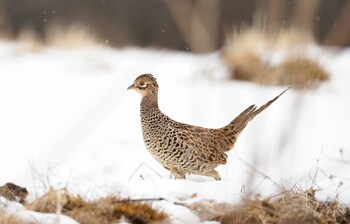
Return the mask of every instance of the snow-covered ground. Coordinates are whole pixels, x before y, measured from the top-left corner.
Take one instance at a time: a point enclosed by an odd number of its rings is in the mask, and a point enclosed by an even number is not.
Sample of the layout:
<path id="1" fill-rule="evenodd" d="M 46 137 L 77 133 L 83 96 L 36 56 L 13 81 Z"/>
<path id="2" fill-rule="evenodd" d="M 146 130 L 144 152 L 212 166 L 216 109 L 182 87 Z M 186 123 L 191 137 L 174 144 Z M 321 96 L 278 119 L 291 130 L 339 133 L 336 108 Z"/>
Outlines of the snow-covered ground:
<path id="1" fill-rule="evenodd" d="M 118 193 L 135 199 L 161 197 L 168 199 L 153 204 L 169 213 L 173 223 L 197 223 L 200 219 L 188 209 L 173 203 L 181 201 L 189 203 L 203 199 L 213 199 L 219 202 L 235 203 L 245 196 L 266 195 L 278 192 L 282 186 L 288 189 L 295 185 L 302 188 L 311 187 L 313 180 L 315 186 L 324 189 L 316 195 L 321 199 L 338 197 L 343 202 L 349 204 L 350 200 L 350 49 L 339 52 L 320 49 L 321 63 L 331 74 L 331 81 L 313 90 L 289 90 L 269 108 L 253 120 L 242 133 L 234 149 L 228 153 L 228 164 L 217 168 L 222 177 L 221 182 L 200 176 L 191 176 L 186 180 L 176 180 L 152 158 L 143 145 L 139 115 L 140 95 L 125 90 L 139 74 L 152 73 L 158 80 L 160 87 L 160 109 L 174 119 L 183 122 L 208 127 L 222 127 L 251 104 L 261 105 L 279 94 L 286 87 L 263 87 L 253 83 L 227 80 L 228 72 L 222 62 L 218 53 L 199 55 L 183 52 L 132 48 L 114 49 L 98 46 L 75 49 L 44 48 L 38 51 L 29 51 L 23 44 L 0 42 L 0 185 L 11 182 L 27 188 L 30 193 L 29 199 L 44 193 L 50 185 L 59 188 L 66 187 L 72 192 L 91 199 L 111 193 Z"/>

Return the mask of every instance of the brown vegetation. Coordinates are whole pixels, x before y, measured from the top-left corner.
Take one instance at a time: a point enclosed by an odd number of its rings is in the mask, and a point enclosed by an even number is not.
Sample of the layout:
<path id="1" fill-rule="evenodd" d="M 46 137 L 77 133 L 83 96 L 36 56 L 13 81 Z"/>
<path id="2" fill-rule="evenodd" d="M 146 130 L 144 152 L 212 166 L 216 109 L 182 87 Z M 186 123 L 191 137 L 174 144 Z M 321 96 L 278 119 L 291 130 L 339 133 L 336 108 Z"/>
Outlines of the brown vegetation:
<path id="1" fill-rule="evenodd" d="M 243 204 L 236 207 L 230 212 L 218 218 L 223 224 L 240 223 L 258 224 L 263 223 L 290 224 L 295 223 L 315 224 L 317 223 L 340 224 L 346 224 L 350 223 L 350 209 L 342 205 L 337 201 L 320 202 L 315 197 L 316 192 L 313 188 L 307 191 L 297 192 L 289 191 L 273 197 L 266 198 L 262 200 L 246 200 Z"/>
<path id="2" fill-rule="evenodd" d="M 65 189 L 61 190 L 54 190 L 52 187 L 47 193 L 30 203 L 26 203 L 25 205 L 27 209 L 37 211 L 37 212 L 63 214 L 72 218 L 83 224 L 117 223 L 123 219 L 127 220 L 133 223 L 159 223 L 164 222 L 168 219 L 166 214 L 153 208 L 148 204 L 140 201 L 136 202 L 131 200 L 122 200 L 113 194 L 106 197 L 91 201 L 84 199 L 79 196 L 74 196 Z M 11 201 L 18 201 L 23 203 L 28 193 L 26 189 L 11 183 L 8 183 L 0 187 L 0 195 Z M 16 224 L 29 223 L 23 221 L 12 215 L 3 214 L 0 210 L 0 224 Z"/>
<path id="3" fill-rule="evenodd" d="M 135 202 L 128 200 L 122 200 L 116 196 L 111 195 L 106 197 L 91 201 L 86 200 L 79 196 L 72 196 L 66 189 L 58 191 L 51 189 L 45 194 L 26 206 L 28 208 L 39 212 L 64 214 L 76 220 L 80 223 L 85 224 L 115 223 L 124 218 L 133 223 L 151 223 L 163 222 L 167 219 L 167 215 L 164 213 L 153 209 L 149 204 L 141 202 Z"/>
<path id="4" fill-rule="evenodd" d="M 224 224 L 239 223 L 260 224 L 264 223 L 283 224 L 301 223 L 310 224 L 350 224 L 350 208 L 338 202 L 337 199 L 329 201 L 323 201 L 317 200 L 315 195 L 318 190 L 312 188 L 306 191 L 302 190 L 292 190 L 261 199 L 249 200 L 251 199 L 243 199 L 242 203 L 238 205 L 234 205 L 225 203 L 218 203 L 212 200 L 204 200 L 184 205 L 198 215 L 201 221 L 212 220 L 219 221 Z M 155 210 L 147 203 L 125 199 L 123 200 L 114 195 L 110 195 L 103 198 L 89 201 L 79 196 L 74 196 L 65 189 L 61 190 L 55 190 L 51 188 L 46 194 L 38 198 L 34 201 L 25 205 L 28 209 L 45 213 L 50 213 L 63 214 L 68 216 L 83 224 L 117 223 L 123 220 L 133 223 L 169 223 L 168 217 L 165 213 Z M 3 214 L 0 210 L 0 224 L 22 224 L 27 222 L 23 221 L 12 215 Z"/>
<path id="5" fill-rule="evenodd" d="M 277 66 L 272 68 L 271 75 L 266 74 L 260 81 L 264 84 L 289 85 L 290 85 L 296 88 L 304 88 L 311 87 L 321 82 L 329 80 L 329 74 L 314 60 L 298 56 L 296 57 L 290 57 L 285 60 Z"/>
<path id="6" fill-rule="evenodd" d="M 240 204 L 236 205 L 225 203 L 218 203 L 212 200 L 202 200 L 185 206 L 198 215 L 201 221 L 218 221 L 223 224 L 261 224 L 265 223 L 274 224 L 292 224 L 296 223 L 311 224 L 350 224 L 350 208 L 346 205 L 342 204 L 336 199 L 325 201 L 318 200 L 315 195 L 319 190 L 312 188 L 308 190 L 295 189 L 287 191 L 282 193 L 261 199 L 250 199 L 244 198 Z"/>
<path id="7" fill-rule="evenodd" d="M 292 29 L 269 33 L 252 28 L 234 34 L 228 39 L 226 44 L 222 51 L 222 57 L 231 72 L 231 78 L 234 79 L 251 81 L 266 85 L 284 85 L 296 88 L 306 88 L 313 87 L 322 82 L 329 80 L 329 75 L 321 66 L 316 59 L 305 55 L 305 51 L 299 51 L 314 41 L 312 37 L 304 34 Z M 275 58 L 277 54 L 281 54 L 278 59 Z"/>

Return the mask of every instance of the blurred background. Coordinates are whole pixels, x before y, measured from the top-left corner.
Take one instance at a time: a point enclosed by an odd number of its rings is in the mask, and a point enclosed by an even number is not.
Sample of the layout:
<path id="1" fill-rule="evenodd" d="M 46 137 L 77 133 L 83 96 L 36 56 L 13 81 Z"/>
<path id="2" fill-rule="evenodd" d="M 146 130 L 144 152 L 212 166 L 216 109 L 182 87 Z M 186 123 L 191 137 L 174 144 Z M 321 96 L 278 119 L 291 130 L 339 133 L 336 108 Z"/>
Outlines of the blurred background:
<path id="1" fill-rule="evenodd" d="M 86 41 L 92 41 L 117 47 L 134 46 L 165 48 L 202 53 L 218 50 L 224 45 L 227 34 L 248 27 L 257 27 L 269 32 L 273 32 L 279 29 L 294 28 L 303 33 L 312 37 L 318 44 L 343 47 L 350 45 L 350 0 L 258 0 L 146 0 L 7 0 L 0 0 L 0 38 L 5 39 L 33 39 L 42 43 L 65 45 L 69 36 L 71 43 L 77 44 Z"/>

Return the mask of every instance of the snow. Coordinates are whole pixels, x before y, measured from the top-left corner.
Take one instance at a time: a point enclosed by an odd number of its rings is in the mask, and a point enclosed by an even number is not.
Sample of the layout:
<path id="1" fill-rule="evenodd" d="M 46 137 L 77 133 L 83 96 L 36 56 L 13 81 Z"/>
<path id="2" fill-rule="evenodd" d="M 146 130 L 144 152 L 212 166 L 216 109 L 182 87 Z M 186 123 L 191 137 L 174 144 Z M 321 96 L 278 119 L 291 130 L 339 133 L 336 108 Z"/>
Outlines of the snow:
<path id="1" fill-rule="evenodd" d="M 125 90 L 139 74 L 152 73 L 157 77 L 160 87 L 159 104 L 162 111 L 174 119 L 183 122 L 208 127 L 222 127 L 251 104 L 261 105 L 279 94 L 286 87 L 264 87 L 248 82 L 226 80 L 228 73 L 220 58 L 219 53 L 200 55 L 182 52 L 134 48 L 114 49 L 97 46 L 73 49 L 43 48 L 37 52 L 28 51 L 21 43 L 0 42 L 0 150 L 0 185 L 11 182 L 27 188 L 32 198 L 42 194 L 51 186 L 58 188 L 66 187 L 72 192 L 92 199 L 112 193 L 116 193 L 133 198 L 166 198 L 153 204 L 169 213 L 173 223 L 199 223 L 199 218 L 188 209 L 176 203 L 189 203 L 203 199 L 212 199 L 220 202 L 237 203 L 244 197 L 277 193 L 281 186 L 289 189 L 295 185 L 305 188 L 314 185 L 323 189 L 317 194 L 320 199 L 338 198 L 346 204 L 350 201 L 349 169 L 350 165 L 350 92 L 348 86 L 350 82 L 350 48 L 338 53 L 330 49 L 318 48 L 322 55 L 322 65 L 331 73 L 331 81 L 313 90 L 289 90 L 269 108 L 254 119 L 242 133 L 234 149 L 228 153 L 228 164 L 217 168 L 223 180 L 215 181 L 206 177 L 192 175 L 186 180 L 176 180 L 152 158 L 143 145 L 139 115 L 140 95 Z M 13 207 L 20 209 L 19 216 L 28 218 L 30 213 L 16 203 Z M 76 223 L 62 215 L 61 223 Z"/>

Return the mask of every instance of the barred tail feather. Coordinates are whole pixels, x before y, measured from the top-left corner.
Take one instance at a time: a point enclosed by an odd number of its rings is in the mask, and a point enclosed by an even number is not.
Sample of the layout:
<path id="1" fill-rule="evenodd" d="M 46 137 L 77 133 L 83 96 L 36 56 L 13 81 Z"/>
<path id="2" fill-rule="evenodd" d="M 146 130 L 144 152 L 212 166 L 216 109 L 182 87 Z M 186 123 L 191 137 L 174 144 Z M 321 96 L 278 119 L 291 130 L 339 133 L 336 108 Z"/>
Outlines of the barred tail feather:
<path id="1" fill-rule="evenodd" d="M 267 108 L 283 94 L 290 88 L 287 88 L 281 93 L 273 99 L 269 101 L 265 104 L 258 108 L 254 105 L 252 105 L 246 109 L 241 113 L 232 121 L 226 126 L 222 128 L 229 135 L 227 137 L 231 139 L 232 143 L 232 145 L 228 148 L 224 150 L 223 151 L 223 152 L 228 151 L 232 148 L 235 143 L 236 140 L 239 135 L 251 120 L 257 115 Z"/>

